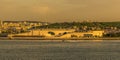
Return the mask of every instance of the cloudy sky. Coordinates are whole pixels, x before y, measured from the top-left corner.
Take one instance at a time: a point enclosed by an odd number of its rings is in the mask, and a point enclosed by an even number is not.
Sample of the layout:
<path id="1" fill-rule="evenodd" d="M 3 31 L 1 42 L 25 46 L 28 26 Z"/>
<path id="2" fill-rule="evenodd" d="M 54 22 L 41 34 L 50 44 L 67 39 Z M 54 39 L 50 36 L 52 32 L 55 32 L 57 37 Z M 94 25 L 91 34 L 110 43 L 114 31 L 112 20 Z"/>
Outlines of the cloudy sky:
<path id="1" fill-rule="evenodd" d="M 73 21 L 81 21 L 85 20 L 102 21 L 120 21 L 120 0 L 0 0 L 0 20 L 36 20 L 48 22 L 56 22 Z"/>

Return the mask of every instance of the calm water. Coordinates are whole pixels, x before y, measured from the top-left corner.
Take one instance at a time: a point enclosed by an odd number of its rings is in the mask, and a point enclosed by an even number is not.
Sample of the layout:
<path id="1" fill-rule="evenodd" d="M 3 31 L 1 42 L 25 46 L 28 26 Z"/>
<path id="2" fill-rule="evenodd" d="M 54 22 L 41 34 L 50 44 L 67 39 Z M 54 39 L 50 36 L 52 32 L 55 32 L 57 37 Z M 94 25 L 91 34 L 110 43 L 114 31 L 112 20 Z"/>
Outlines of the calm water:
<path id="1" fill-rule="evenodd" d="M 0 40 L 0 60 L 120 60 L 120 41 L 118 40 L 113 41 L 115 40 L 107 41 L 76 41 L 78 42 L 74 41 L 60 42 L 59 42 L 55 41 L 57 42 L 50 41 L 52 42 L 48 41 L 50 42 L 42 41 L 24 41 L 26 40 L 20 41 L 16 40 L 12 41 L 8 40 Z"/>

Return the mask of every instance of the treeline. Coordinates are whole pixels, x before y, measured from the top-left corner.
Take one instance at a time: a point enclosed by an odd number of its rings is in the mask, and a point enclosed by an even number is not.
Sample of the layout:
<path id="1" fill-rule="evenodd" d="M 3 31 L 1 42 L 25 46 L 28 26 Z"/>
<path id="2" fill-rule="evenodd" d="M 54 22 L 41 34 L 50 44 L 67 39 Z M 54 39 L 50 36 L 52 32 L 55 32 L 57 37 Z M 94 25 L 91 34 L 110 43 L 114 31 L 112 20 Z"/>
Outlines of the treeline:
<path id="1" fill-rule="evenodd" d="M 71 28 L 78 27 L 79 28 L 84 26 L 91 27 L 98 27 L 102 29 L 106 28 L 107 27 L 115 27 L 120 28 L 120 22 L 64 22 L 62 23 L 53 23 L 48 25 L 35 27 L 36 28 Z"/>
<path id="2" fill-rule="evenodd" d="M 116 33 L 112 33 L 104 34 L 104 37 L 120 37 L 120 32 Z"/>

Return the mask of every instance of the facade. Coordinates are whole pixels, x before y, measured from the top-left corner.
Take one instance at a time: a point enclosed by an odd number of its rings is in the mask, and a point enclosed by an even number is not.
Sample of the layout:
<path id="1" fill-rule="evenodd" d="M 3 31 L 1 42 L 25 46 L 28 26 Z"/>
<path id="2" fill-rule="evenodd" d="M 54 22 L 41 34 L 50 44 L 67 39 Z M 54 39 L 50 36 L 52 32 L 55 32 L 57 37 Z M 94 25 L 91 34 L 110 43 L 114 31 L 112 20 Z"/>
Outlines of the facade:
<path id="1" fill-rule="evenodd" d="M 56 36 L 61 35 L 65 33 L 74 32 L 76 30 L 74 29 L 68 29 L 70 30 L 64 29 L 41 29 L 43 30 L 39 29 L 37 30 L 32 30 L 28 32 L 16 34 L 13 34 L 13 36 L 41 36 L 50 37 L 54 36 L 52 37 Z M 53 34 L 49 33 L 51 32 L 55 34 Z"/>
<path id="2" fill-rule="evenodd" d="M 17 34 L 13 34 L 13 36 L 40 36 L 52 38 L 52 37 L 56 38 L 54 37 L 65 38 L 70 38 L 77 37 L 75 38 L 88 37 L 102 37 L 104 32 L 105 31 L 100 30 L 102 31 L 95 31 L 81 32 L 75 32 L 75 29 L 45 29 L 39 30 L 41 29 L 37 30 L 32 30 L 28 32 Z"/>
<path id="3" fill-rule="evenodd" d="M 103 37 L 103 35 L 104 31 L 100 30 L 98 31 L 94 31 L 82 32 L 75 32 L 71 33 L 61 36 L 61 38 L 73 38 L 71 37 L 75 38 L 74 37 L 78 38 L 85 37 Z"/>

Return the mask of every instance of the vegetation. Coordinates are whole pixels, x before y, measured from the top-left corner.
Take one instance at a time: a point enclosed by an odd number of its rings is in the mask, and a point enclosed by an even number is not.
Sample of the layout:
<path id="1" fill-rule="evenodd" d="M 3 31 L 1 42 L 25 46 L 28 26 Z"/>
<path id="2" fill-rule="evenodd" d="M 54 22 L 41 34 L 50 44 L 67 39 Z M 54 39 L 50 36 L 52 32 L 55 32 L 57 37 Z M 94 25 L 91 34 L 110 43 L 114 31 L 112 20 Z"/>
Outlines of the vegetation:
<path id="1" fill-rule="evenodd" d="M 85 26 L 90 27 L 98 27 L 102 29 L 106 28 L 107 27 L 115 27 L 120 28 L 120 22 L 65 22 L 61 23 L 55 23 L 44 26 L 39 26 L 35 28 L 76 28 L 74 27 L 80 28 Z"/>
<path id="2" fill-rule="evenodd" d="M 2 33 L 1 32 L 0 37 L 7 37 L 9 35 L 6 33 Z"/>
<path id="3" fill-rule="evenodd" d="M 50 33 L 48 34 L 55 35 L 55 33 L 50 31 L 51 32 L 47 32 Z"/>
<path id="4" fill-rule="evenodd" d="M 120 32 L 118 33 L 114 33 L 104 34 L 104 37 L 120 37 Z"/>

